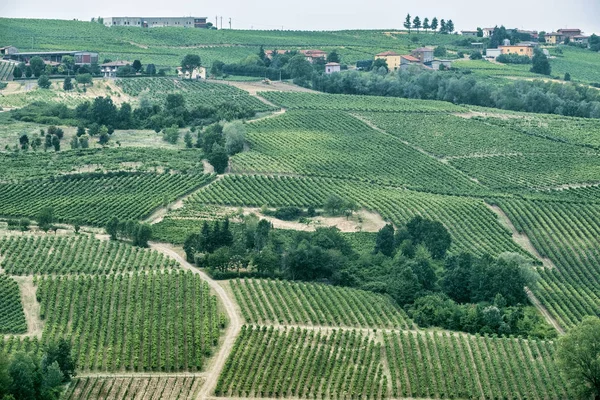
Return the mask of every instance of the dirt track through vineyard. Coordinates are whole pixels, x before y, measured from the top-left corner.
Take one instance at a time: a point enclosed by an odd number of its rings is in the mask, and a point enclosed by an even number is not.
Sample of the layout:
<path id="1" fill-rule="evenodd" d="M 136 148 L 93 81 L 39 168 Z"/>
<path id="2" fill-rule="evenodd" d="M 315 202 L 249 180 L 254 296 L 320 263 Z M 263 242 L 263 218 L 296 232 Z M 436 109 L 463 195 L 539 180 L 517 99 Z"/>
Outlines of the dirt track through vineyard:
<path id="1" fill-rule="evenodd" d="M 206 281 L 219 298 L 227 314 L 229 320 L 229 324 L 226 329 L 223 342 L 218 352 L 207 368 L 206 380 L 197 398 L 198 400 L 209 398 L 213 393 L 222 370 L 231 351 L 242 326 L 241 318 L 237 310 L 235 302 L 231 299 L 226 291 L 221 285 L 206 274 L 190 264 L 178 253 L 169 245 L 161 243 L 151 243 L 151 248 L 161 252 L 179 262 L 183 268 L 191 271 L 196 274 L 200 275 L 202 279 Z"/>

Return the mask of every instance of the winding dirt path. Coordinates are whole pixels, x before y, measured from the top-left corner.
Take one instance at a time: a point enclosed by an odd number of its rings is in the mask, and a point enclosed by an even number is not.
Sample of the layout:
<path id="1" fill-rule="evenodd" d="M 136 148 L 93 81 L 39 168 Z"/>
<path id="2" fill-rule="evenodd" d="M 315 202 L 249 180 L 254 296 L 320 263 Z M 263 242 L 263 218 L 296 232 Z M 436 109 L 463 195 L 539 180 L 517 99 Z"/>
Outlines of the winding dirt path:
<path id="1" fill-rule="evenodd" d="M 221 285 L 211 278 L 205 273 L 196 268 L 186 261 L 172 246 L 161 243 L 150 243 L 151 248 L 161 252 L 179 262 L 183 268 L 189 270 L 198 275 L 207 282 L 219 298 L 229 318 L 229 324 L 226 329 L 223 342 L 218 352 L 212 361 L 208 369 L 205 382 L 197 397 L 198 400 L 209 398 L 213 393 L 222 370 L 238 335 L 241 329 L 242 323 L 241 317 L 238 313 L 235 302 L 231 299 L 226 291 Z"/>
<path id="2" fill-rule="evenodd" d="M 529 288 L 525 288 L 525 290 L 529 299 L 532 303 L 542 314 L 549 324 L 550 323 L 559 333 L 559 334 L 564 335 L 565 333 L 564 329 L 560 325 L 551 315 L 545 307 L 541 303 Z"/>

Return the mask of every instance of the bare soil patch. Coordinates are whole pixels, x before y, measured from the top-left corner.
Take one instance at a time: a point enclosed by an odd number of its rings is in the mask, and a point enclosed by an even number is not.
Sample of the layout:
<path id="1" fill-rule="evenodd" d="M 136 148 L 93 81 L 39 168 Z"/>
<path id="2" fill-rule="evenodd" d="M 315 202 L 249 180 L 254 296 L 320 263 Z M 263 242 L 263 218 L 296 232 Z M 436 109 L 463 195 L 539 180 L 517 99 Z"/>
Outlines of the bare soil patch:
<path id="1" fill-rule="evenodd" d="M 287 82 L 271 81 L 267 84 L 260 81 L 234 81 L 212 80 L 208 81 L 212 83 L 217 83 L 228 84 L 230 85 L 246 91 L 252 95 L 256 95 L 258 92 L 267 91 L 299 92 L 319 93 L 313 90 L 301 87 Z"/>
<path id="2" fill-rule="evenodd" d="M 22 336 L 41 337 L 44 323 L 40 316 L 40 305 L 37 301 L 36 296 L 37 288 L 33 283 L 33 276 L 14 276 L 13 279 L 18 283 L 21 294 L 24 312 L 27 324 L 27 334 Z"/>

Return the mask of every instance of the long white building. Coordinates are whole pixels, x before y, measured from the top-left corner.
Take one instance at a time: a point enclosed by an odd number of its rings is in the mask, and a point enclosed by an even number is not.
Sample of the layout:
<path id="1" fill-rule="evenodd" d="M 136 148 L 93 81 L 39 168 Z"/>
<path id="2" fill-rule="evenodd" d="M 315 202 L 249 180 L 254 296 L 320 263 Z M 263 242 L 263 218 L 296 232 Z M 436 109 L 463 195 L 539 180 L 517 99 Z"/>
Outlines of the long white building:
<path id="1" fill-rule="evenodd" d="M 109 27 L 114 26 L 125 26 L 150 28 L 157 27 L 173 27 L 196 28 L 207 28 L 207 17 L 105 17 L 103 21 L 105 26 Z"/>

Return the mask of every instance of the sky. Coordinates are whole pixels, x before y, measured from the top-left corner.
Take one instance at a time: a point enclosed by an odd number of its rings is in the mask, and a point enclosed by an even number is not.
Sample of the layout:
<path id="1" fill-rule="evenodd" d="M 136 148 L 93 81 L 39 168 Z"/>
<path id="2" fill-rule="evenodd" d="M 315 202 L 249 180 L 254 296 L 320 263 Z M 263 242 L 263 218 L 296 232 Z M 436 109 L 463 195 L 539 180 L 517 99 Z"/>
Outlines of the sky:
<path id="1" fill-rule="evenodd" d="M 479 0 L 430 0 L 417 2 L 382 0 L 302 0 L 298 1 L 282 0 L 235 0 L 215 1 L 179 0 L 173 3 L 163 0 L 107 0 L 97 1 L 63 0 L 59 4 L 45 0 L 26 0 L 12 1 L 0 0 L 0 17 L 76 19 L 87 20 L 95 16 L 197 16 L 208 17 L 210 22 L 215 22 L 215 16 L 223 17 L 223 27 L 227 28 L 230 17 L 233 29 L 276 29 L 297 30 L 382 29 L 401 28 L 407 13 L 425 18 L 452 19 L 457 30 L 473 30 L 477 27 L 492 27 L 497 25 L 542 31 L 554 31 L 561 28 L 581 28 L 586 34 L 600 33 L 600 0 L 547 0 L 543 1 L 504 0 L 500 2 L 489 3 Z"/>

